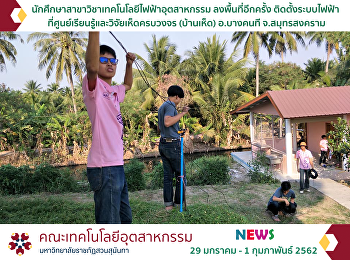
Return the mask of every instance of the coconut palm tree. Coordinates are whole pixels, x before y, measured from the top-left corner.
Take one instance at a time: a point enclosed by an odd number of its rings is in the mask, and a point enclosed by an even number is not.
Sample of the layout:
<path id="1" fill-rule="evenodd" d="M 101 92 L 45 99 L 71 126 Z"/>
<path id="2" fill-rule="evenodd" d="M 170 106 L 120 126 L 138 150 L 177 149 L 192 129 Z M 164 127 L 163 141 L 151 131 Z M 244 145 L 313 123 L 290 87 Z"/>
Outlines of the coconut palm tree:
<path id="1" fill-rule="evenodd" d="M 182 74 L 190 78 L 197 87 L 200 87 L 201 84 L 209 84 L 212 80 L 214 76 L 219 73 L 223 73 L 227 69 L 228 65 L 226 57 L 226 48 L 227 40 L 220 43 L 215 33 L 211 38 L 207 38 L 207 42 L 200 42 L 198 46 L 193 48 L 193 51 L 189 51 L 185 54 L 190 57 L 182 62 L 181 71 Z"/>
<path id="2" fill-rule="evenodd" d="M 320 72 L 325 70 L 325 62 L 318 58 L 312 58 L 311 60 L 309 59 L 306 64 L 305 62 L 304 65 L 306 66 L 304 72 L 307 78 L 308 82 L 312 82 L 321 77 Z"/>
<path id="3" fill-rule="evenodd" d="M 274 49 L 275 54 L 280 55 L 282 60 L 282 64 L 284 61 L 284 55 L 287 53 L 285 52 L 289 51 L 291 55 L 293 51 L 297 52 L 298 51 L 297 47 L 297 43 L 302 44 L 300 45 L 305 46 L 304 35 L 305 37 L 305 32 L 292 32 L 283 31 L 279 32 L 271 32 L 270 43 L 270 47 L 273 51 Z"/>
<path id="4" fill-rule="evenodd" d="M 66 86 L 62 88 L 61 93 L 62 91 L 62 96 L 63 98 L 62 103 L 60 107 L 68 109 L 68 112 L 71 113 L 73 109 L 74 112 L 74 108 L 72 108 L 72 91 L 70 87 Z M 64 112 L 67 113 L 67 111 Z"/>
<path id="5" fill-rule="evenodd" d="M 259 94 L 259 60 L 260 48 L 263 47 L 267 49 L 270 57 L 272 55 L 272 51 L 270 47 L 268 42 L 269 36 L 268 32 L 254 31 L 250 31 L 252 32 L 237 32 L 233 33 L 232 39 L 231 42 L 236 42 L 235 49 L 236 50 L 239 45 L 243 42 L 244 42 L 244 52 L 243 56 L 246 57 L 251 53 L 253 54 L 255 60 L 256 68 L 256 96 L 260 95 Z"/>
<path id="6" fill-rule="evenodd" d="M 39 50 L 39 69 L 46 67 L 46 78 L 48 79 L 54 71 L 55 73 L 57 83 L 62 80 L 63 73 L 65 73 L 71 88 L 71 92 L 74 111 L 75 115 L 77 113 L 75 97 L 74 96 L 74 91 L 73 74 L 81 80 L 85 67 L 84 58 L 85 60 L 85 51 L 87 44 L 87 38 L 84 37 L 86 33 L 78 32 L 55 32 L 51 34 L 47 33 L 36 32 L 29 35 L 27 41 L 28 42 L 32 40 L 37 40 L 34 44 L 34 50 Z"/>
<path id="7" fill-rule="evenodd" d="M 38 84 L 37 81 L 31 80 L 30 80 L 26 82 L 24 86 L 24 96 L 25 100 L 35 108 L 38 108 L 40 105 L 43 95 L 41 84 Z"/>
<path id="8" fill-rule="evenodd" d="M 216 134 L 215 137 L 217 145 L 224 134 L 227 134 L 227 143 L 229 144 L 233 134 L 231 125 L 232 119 L 229 113 L 231 111 L 237 106 L 237 102 L 240 98 L 241 94 L 238 90 L 239 87 L 243 85 L 245 76 L 248 69 L 237 64 L 236 66 L 233 65 L 231 70 L 228 70 L 226 74 L 219 74 L 219 73 L 212 77 L 210 84 L 200 83 L 202 87 L 202 91 L 197 91 L 193 92 L 193 99 L 198 105 L 203 118 L 207 120 L 207 125 L 214 129 Z"/>
<path id="9" fill-rule="evenodd" d="M 140 66 L 142 67 L 142 72 L 145 78 L 152 88 L 156 90 L 163 79 L 163 76 L 170 74 L 175 71 L 176 68 L 179 64 L 180 56 L 176 54 L 176 45 L 170 43 L 168 36 L 163 36 L 157 42 L 156 36 L 152 34 L 152 42 L 148 45 L 144 42 L 144 46 L 147 52 L 148 56 L 147 60 L 137 54 L 137 58 L 140 62 Z M 143 109 L 150 109 L 154 103 L 156 97 L 152 90 L 144 81 L 139 71 L 135 70 L 134 75 L 133 91 L 137 91 L 141 90 L 141 92 L 144 98 L 144 102 L 142 105 Z"/>
<path id="10" fill-rule="evenodd" d="M 26 82 L 24 86 L 24 90 L 26 93 L 33 94 L 37 94 L 43 89 L 40 86 L 42 85 L 37 83 L 37 81 L 31 80 L 30 80 Z"/>
<path id="11" fill-rule="evenodd" d="M 243 85 L 248 69 L 246 66 L 248 62 L 248 58 L 238 59 L 238 51 L 233 51 L 227 59 L 226 48 L 227 41 L 220 42 L 215 33 L 211 38 L 207 38 L 206 42 L 200 42 L 198 46 L 193 48 L 193 50 L 185 53 L 190 57 L 183 61 L 180 69 L 180 73 L 189 79 L 194 102 L 198 105 L 201 114 L 208 124 L 209 128 L 213 128 L 216 133 L 216 139 L 220 137 L 223 129 L 227 128 L 230 116 L 227 113 L 237 105 L 236 100 L 240 95 L 238 88 Z"/>
<path id="12" fill-rule="evenodd" d="M 142 97 L 142 103 L 138 109 L 140 115 L 142 115 L 142 128 L 143 130 L 142 147 L 150 147 L 150 127 L 149 120 L 155 115 L 150 111 L 164 101 L 155 93 L 161 93 L 164 97 L 165 95 L 161 89 L 161 84 L 164 80 L 164 77 L 176 71 L 176 67 L 179 65 L 180 56 L 176 54 L 176 45 L 171 43 L 168 36 L 164 36 L 157 40 L 156 36 L 152 34 L 152 41 L 148 44 L 144 43 L 144 46 L 147 52 L 147 59 L 140 56 L 136 55 L 140 65 L 139 70 L 134 70 L 134 75 L 133 88 L 126 94 L 130 97 L 136 96 L 138 95 Z"/>
<path id="13" fill-rule="evenodd" d="M 331 53 L 335 50 L 339 50 L 340 36 L 339 32 L 323 32 L 320 31 L 316 32 L 308 32 L 306 37 L 310 38 L 309 43 L 310 44 L 314 42 L 315 42 L 318 47 L 324 42 L 325 42 L 325 47 L 327 55 L 327 58 L 325 67 L 325 71 L 326 75 L 328 72 L 330 57 Z"/>
<path id="14" fill-rule="evenodd" d="M 244 84 L 246 75 L 248 71 L 247 64 L 248 58 L 238 59 L 238 51 L 234 51 L 227 59 L 225 56 L 225 48 L 226 40 L 221 44 L 214 35 L 212 39 L 208 39 L 207 42 L 199 44 L 198 48 L 194 48 L 190 59 L 194 66 L 196 73 L 196 78 L 197 86 L 192 90 L 193 100 L 198 106 L 202 116 L 206 121 L 208 126 L 213 128 L 216 133 L 216 141 L 220 137 L 228 130 L 231 118 L 229 112 L 237 106 L 237 101 L 242 94 L 237 89 Z"/>
<path id="15" fill-rule="evenodd" d="M 149 63 L 154 71 L 156 75 L 160 76 L 170 74 L 179 63 L 180 56 L 176 54 L 176 45 L 169 42 L 169 37 L 165 36 L 161 37 L 157 42 L 156 36 L 152 34 L 152 42 L 149 47 L 145 42 L 144 45 L 148 55 L 148 59 Z"/>
<path id="16" fill-rule="evenodd" d="M 47 85 L 47 90 L 44 92 L 47 93 L 47 100 L 50 99 L 52 106 L 53 107 L 50 107 L 51 110 L 56 112 L 56 113 L 60 112 L 63 107 L 65 106 L 64 101 L 63 92 L 63 88 L 60 87 L 59 84 L 55 83 L 51 83 Z M 69 91 L 70 98 L 69 101 L 72 102 L 71 97 L 71 91 Z M 75 91 L 75 96 L 76 98 L 77 94 Z"/>
<path id="17" fill-rule="evenodd" d="M 13 32 L 1 32 L 0 30 L 0 72 L 1 72 L 7 69 L 6 68 L 5 59 L 9 60 L 13 65 L 15 65 L 17 61 L 16 60 L 17 51 L 13 44 L 10 41 L 18 39 L 23 43 L 23 41 L 20 35 Z"/>
<path id="18" fill-rule="evenodd" d="M 57 94 L 60 94 L 62 92 L 62 88 L 58 85 L 60 84 L 55 83 L 51 83 L 46 86 L 48 87 L 47 90 L 49 93 Z"/>

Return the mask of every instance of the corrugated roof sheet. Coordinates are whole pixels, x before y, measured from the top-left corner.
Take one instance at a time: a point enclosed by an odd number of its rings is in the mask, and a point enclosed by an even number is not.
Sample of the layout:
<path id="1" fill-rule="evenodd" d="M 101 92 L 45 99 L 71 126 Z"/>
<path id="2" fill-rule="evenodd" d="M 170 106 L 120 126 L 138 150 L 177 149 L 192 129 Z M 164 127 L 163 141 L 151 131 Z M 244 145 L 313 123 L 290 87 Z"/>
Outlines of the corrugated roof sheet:
<path id="1" fill-rule="evenodd" d="M 320 116 L 338 115 L 345 114 L 350 114 L 350 86 L 342 86 L 340 87 L 330 87 L 306 89 L 287 90 L 275 91 L 268 91 L 264 94 L 268 97 L 283 118 L 296 118 Z M 234 113 L 243 113 L 260 101 L 261 98 L 257 98 L 235 110 Z"/>
<path id="2" fill-rule="evenodd" d="M 284 118 L 297 118 L 304 117 L 323 116 L 345 114 L 350 114 L 350 86 L 343 86 L 341 87 L 328 87 L 322 88 L 302 89 L 278 91 L 268 91 L 268 95 L 269 95 Z"/>

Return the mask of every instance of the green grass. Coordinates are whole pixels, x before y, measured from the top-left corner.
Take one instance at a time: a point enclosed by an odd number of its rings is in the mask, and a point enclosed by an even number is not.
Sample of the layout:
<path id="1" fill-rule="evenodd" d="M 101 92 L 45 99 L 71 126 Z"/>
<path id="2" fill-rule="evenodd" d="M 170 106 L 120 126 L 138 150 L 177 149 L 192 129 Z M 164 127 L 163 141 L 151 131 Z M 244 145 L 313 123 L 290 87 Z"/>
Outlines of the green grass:
<path id="1" fill-rule="evenodd" d="M 0 224 L 90 224 L 94 224 L 94 206 L 93 202 L 75 202 L 65 198 L 53 196 L 46 198 L 24 198 L 12 196 L 11 198 L 2 197 L 0 201 Z M 188 210 L 181 213 L 177 210 L 166 212 L 158 203 L 152 202 L 146 202 L 136 199 L 131 199 L 130 201 L 133 212 L 133 224 L 195 224 L 218 223 L 248 223 L 245 218 L 235 213 L 228 210 L 222 206 L 208 206 L 201 204 L 191 205 Z"/>
<path id="2" fill-rule="evenodd" d="M 159 203 L 152 202 L 146 203 L 142 201 L 138 200 L 131 200 L 131 206 L 133 210 L 133 223 L 138 224 L 209 224 L 237 224 L 248 223 L 246 218 L 228 209 L 222 205 L 216 206 L 212 205 L 196 204 L 187 207 L 187 211 L 179 212 L 178 208 L 173 209 L 171 212 L 166 212 L 163 207 L 160 207 Z"/>
<path id="3" fill-rule="evenodd" d="M 58 197 L 50 196 L 47 198 L 28 198 L 9 196 L 10 198 L 2 197 L 0 201 L 0 224 L 47 224 L 80 223 L 94 223 L 94 217 L 93 213 L 94 207 L 93 203 L 82 203 L 74 202 Z"/>
<path id="4" fill-rule="evenodd" d="M 162 198 L 162 190 L 147 190 L 129 193 L 130 202 L 133 213 L 133 224 L 140 224 L 259 224 L 274 223 L 265 211 L 267 202 L 279 184 L 263 184 L 235 183 L 230 185 L 223 185 L 192 187 L 187 187 L 187 210 L 180 213 L 178 208 L 166 213 L 164 209 Z M 94 224 L 94 205 L 92 192 L 78 193 L 51 194 L 46 193 L 31 195 L 16 195 L 0 196 L 0 224 L 76 224 Z M 297 194 L 298 214 L 291 218 L 282 218 L 281 223 L 306 223 L 310 224 L 323 223 L 327 224 L 336 223 L 350 223 L 350 211 L 313 188 L 311 193 Z M 292 188 L 297 191 L 298 183 L 292 183 Z"/>

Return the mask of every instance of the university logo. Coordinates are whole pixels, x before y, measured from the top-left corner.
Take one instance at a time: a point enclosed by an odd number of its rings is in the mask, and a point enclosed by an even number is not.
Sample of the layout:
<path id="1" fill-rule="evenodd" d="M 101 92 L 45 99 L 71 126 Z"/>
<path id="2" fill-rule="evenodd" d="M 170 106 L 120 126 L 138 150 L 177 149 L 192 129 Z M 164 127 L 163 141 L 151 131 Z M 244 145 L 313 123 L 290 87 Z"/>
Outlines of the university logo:
<path id="1" fill-rule="evenodd" d="M 323 249 L 327 252 L 333 252 L 335 249 L 338 243 L 337 239 L 335 238 L 334 234 L 325 234 L 321 240 L 319 242 Z"/>
<path id="2" fill-rule="evenodd" d="M 349 256 L 348 235 L 350 231 L 350 225 L 348 224 L 341 224 L 343 225 L 336 224 L 332 224 L 330 228 L 328 229 L 326 233 L 320 241 L 319 243 L 326 252 L 331 259 L 334 260 L 338 260 L 349 259 Z"/>
<path id="3" fill-rule="evenodd" d="M 13 233 L 11 236 L 12 242 L 9 243 L 8 248 L 11 250 L 15 250 L 16 254 L 20 256 L 22 256 L 23 255 L 25 251 L 23 250 L 29 250 L 33 247 L 32 246 L 31 242 L 28 241 L 29 237 L 30 236 L 26 233 L 22 233 L 20 237 L 18 233 Z"/>
<path id="4" fill-rule="evenodd" d="M 16 0 L 6 0 L 8 1 L 3 1 L 0 5 L 0 31 L 16 31 L 27 15 L 21 7 L 17 2 Z"/>

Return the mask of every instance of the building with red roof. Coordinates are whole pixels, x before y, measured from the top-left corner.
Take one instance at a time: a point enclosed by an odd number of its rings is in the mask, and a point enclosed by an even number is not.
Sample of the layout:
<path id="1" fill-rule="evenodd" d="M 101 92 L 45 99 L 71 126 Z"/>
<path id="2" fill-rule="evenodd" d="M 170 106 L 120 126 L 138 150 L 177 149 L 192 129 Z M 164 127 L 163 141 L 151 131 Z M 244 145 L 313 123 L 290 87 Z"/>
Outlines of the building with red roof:
<path id="1" fill-rule="evenodd" d="M 269 91 L 234 110 L 230 114 L 250 114 L 250 128 L 252 149 L 253 153 L 258 150 L 264 150 L 268 155 L 272 153 L 279 154 L 283 157 L 282 164 L 282 169 L 284 173 L 291 174 L 296 171 L 296 166 L 294 162 L 294 154 L 297 150 L 298 146 L 298 139 L 304 138 L 310 151 L 314 154 L 318 154 L 320 149 L 319 144 L 322 135 L 332 130 L 331 122 L 336 122 L 339 117 L 349 121 L 350 119 L 350 86 L 343 86 L 339 87 L 332 87 L 288 90 L 274 91 Z"/>

